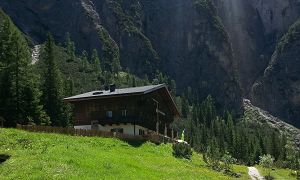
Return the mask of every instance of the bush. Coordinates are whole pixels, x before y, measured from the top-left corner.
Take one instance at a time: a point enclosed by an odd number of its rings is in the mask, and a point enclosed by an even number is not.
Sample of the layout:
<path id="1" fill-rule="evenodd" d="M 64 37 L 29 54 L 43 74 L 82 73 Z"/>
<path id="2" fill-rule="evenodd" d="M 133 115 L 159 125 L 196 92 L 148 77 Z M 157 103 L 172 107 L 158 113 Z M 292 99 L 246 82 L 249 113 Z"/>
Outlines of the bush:
<path id="1" fill-rule="evenodd" d="M 259 164 L 265 168 L 269 169 L 268 170 L 268 175 L 264 177 L 268 180 L 275 179 L 271 176 L 271 172 L 270 168 L 272 168 L 274 164 L 274 158 L 269 154 L 265 155 L 259 157 L 260 159 L 260 160 Z"/>
<path id="2" fill-rule="evenodd" d="M 188 143 L 184 142 L 177 142 L 173 144 L 173 155 L 178 158 L 183 158 L 190 159 L 192 155 L 192 151 L 191 147 Z"/>
<path id="3" fill-rule="evenodd" d="M 232 166 L 235 162 L 236 163 L 237 160 L 234 158 L 227 152 L 228 153 L 225 153 L 221 159 L 221 160 L 223 163 L 223 167 L 225 171 L 225 173 L 228 172 L 232 172 Z"/>
<path id="4" fill-rule="evenodd" d="M 274 162 L 274 158 L 269 154 L 265 155 L 259 157 L 260 159 L 260 160 L 259 164 L 264 167 L 269 169 L 273 167 Z"/>
<path id="5" fill-rule="evenodd" d="M 222 169 L 220 162 L 221 155 L 219 149 L 220 148 L 215 148 L 213 145 L 212 147 L 208 146 L 206 151 L 207 152 L 203 153 L 203 159 L 206 164 L 214 170 L 219 171 L 223 170 Z"/>

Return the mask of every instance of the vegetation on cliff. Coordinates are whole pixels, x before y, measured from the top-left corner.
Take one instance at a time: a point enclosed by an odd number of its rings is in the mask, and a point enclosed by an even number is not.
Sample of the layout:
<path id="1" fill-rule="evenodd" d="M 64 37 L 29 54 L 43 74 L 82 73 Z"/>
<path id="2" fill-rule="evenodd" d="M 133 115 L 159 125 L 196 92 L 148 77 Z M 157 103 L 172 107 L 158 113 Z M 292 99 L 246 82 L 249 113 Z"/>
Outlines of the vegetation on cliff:
<path id="1" fill-rule="evenodd" d="M 279 54 L 286 50 L 299 41 L 300 37 L 300 19 L 294 23 L 289 29 L 287 33 L 282 37 L 278 44 L 276 48 Z"/>

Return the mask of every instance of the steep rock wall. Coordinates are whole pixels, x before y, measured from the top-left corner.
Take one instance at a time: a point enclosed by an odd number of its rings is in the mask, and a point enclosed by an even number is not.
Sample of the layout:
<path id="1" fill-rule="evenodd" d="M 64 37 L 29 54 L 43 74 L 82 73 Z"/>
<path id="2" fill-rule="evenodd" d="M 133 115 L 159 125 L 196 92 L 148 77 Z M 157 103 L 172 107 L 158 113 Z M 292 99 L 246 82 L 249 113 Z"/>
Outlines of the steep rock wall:
<path id="1" fill-rule="evenodd" d="M 222 20 L 229 34 L 233 49 L 235 66 L 244 94 L 247 97 L 253 83 L 262 75 L 270 60 L 275 48 L 277 42 L 284 33 L 288 30 L 289 26 L 296 21 L 300 14 L 300 0 L 229 0 L 225 1 L 221 0 L 214 0 L 214 3 L 218 10 L 218 13 Z"/>
<path id="2" fill-rule="evenodd" d="M 240 90 L 233 71 L 232 52 L 231 46 L 228 40 L 228 36 L 222 24 L 216 14 L 216 10 L 210 1 L 192 0 L 180 1 L 182 0 L 173 0 L 172 2 L 163 0 L 156 1 L 144 0 L 142 3 L 145 13 L 143 23 L 144 32 L 152 41 L 162 60 L 162 69 L 177 81 L 180 91 L 190 86 L 198 89 L 198 94 L 201 99 L 205 98 L 208 94 L 212 94 L 217 100 L 218 105 L 225 104 L 230 108 L 235 107 L 237 110 L 237 104 L 240 104 Z"/>
<path id="3" fill-rule="evenodd" d="M 215 97 L 218 105 L 238 110 L 241 104 L 241 93 L 233 70 L 232 51 L 227 34 L 210 0 L 172 0 L 168 1 L 162 0 L 153 1 L 148 0 L 74 0 L 54 1 L 50 0 L 40 1 L 23 1 L 14 0 L 10 1 L 0 1 L 0 6 L 9 14 L 20 29 L 37 43 L 42 43 L 48 31 L 52 33 L 57 41 L 63 42 L 66 31 L 70 33 L 77 46 L 79 51 L 85 49 L 90 51 L 94 48 L 99 49 L 102 60 L 114 62 L 118 58 L 123 67 L 140 76 L 147 74 L 153 77 L 156 69 L 160 69 L 176 80 L 179 93 L 190 86 L 196 89 L 200 100 L 211 94 Z"/>
<path id="4" fill-rule="evenodd" d="M 271 61 L 269 65 L 266 69 L 262 78 L 260 79 L 253 85 L 251 93 L 251 98 L 254 104 L 270 112 L 275 115 L 280 117 L 286 120 L 290 123 L 300 127 L 300 58 L 300 19 L 293 25 L 292 25 L 287 34 L 283 36 L 281 40 L 278 44 L 274 53 Z"/>

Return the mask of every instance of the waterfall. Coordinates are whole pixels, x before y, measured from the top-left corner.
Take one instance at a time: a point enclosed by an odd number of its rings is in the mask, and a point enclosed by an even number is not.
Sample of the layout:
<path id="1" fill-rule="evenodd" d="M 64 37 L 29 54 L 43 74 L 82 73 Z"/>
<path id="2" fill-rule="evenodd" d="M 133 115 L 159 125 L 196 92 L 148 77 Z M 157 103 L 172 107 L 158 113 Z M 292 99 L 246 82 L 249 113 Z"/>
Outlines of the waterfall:
<path id="1" fill-rule="evenodd" d="M 32 51 L 32 63 L 30 64 L 35 64 L 39 59 L 40 53 L 41 45 L 35 45 Z"/>

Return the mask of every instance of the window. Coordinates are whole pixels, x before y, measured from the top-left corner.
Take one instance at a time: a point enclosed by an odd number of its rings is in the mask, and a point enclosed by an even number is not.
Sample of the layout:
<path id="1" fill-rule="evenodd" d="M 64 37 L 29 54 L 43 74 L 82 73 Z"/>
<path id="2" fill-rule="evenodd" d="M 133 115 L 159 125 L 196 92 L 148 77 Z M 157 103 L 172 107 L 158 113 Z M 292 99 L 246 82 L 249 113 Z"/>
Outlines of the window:
<path id="1" fill-rule="evenodd" d="M 106 114 L 107 119 L 108 118 L 112 118 L 113 114 L 112 115 L 112 111 L 107 111 Z"/>
<path id="2" fill-rule="evenodd" d="M 112 131 L 111 132 L 123 133 L 123 128 L 114 128 L 110 130 Z"/>
<path id="3" fill-rule="evenodd" d="M 139 135 L 145 135 L 145 131 L 141 129 L 139 129 Z"/>
<path id="4" fill-rule="evenodd" d="M 127 115 L 127 110 L 125 109 L 123 110 L 122 111 L 122 117 L 126 117 Z"/>

